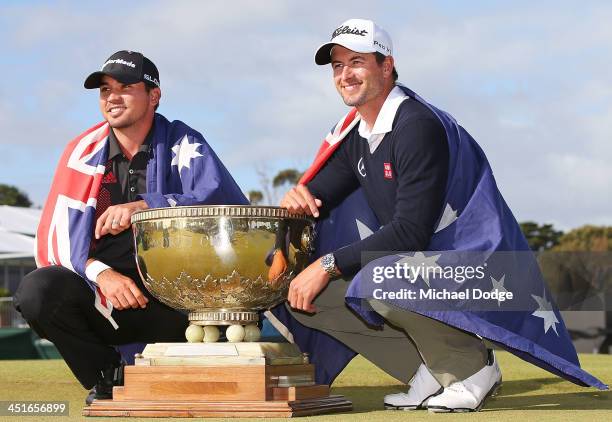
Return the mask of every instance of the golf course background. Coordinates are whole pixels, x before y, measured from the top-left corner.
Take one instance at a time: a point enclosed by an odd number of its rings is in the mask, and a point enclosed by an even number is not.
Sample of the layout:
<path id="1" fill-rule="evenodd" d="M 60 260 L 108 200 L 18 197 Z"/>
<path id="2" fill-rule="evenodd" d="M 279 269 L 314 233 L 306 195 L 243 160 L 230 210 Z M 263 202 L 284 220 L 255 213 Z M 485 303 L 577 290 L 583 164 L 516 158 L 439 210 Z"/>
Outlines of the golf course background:
<path id="1" fill-rule="evenodd" d="M 354 402 L 353 413 L 338 414 L 304 418 L 302 420 L 367 421 L 471 420 L 508 421 L 612 421 L 612 392 L 577 386 L 523 361 L 506 352 L 499 352 L 498 357 L 503 376 L 503 383 L 500 393 L 488 401 L 482 412 L 465 414 L 431 414 L 424 410 L 411 412 L 382 410 L 382 399 L 385 394 L 405 390 L 404 386 L 360 356 L 354 359 L 333 384 L 333 393 L 344 395 Z M 86 392 L 73 377 L 63 360 L 0 361 L 0 400 L 70 401 L 70 417 L 51 417 L 48 421 L 69 420 L 82 420 L 81 411 Z M 581 366 L 607 384 L 612 384 L 612 355 L 585 354 L 580 356 Z M 39 417 L 0 417 L 0 421 L 35 420 L 48 419 Z M 87 418 L 92 421 L 119 420 L 118 418 Z M 129 421 L 156 420 L 160 419 L 133 418 Z"/>

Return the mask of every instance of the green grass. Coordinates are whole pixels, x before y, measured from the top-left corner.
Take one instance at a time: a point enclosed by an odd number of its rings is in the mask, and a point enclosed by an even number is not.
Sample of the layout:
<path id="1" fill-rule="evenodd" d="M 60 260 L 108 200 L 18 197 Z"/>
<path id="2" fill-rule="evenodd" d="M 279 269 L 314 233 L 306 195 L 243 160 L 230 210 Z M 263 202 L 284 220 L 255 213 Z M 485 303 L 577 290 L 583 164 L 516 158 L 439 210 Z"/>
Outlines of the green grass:
<path id="1" fill-rule="evenodd" d="M 361 357 L 354 359 L 333 385 L 333 393 L 344 395 L 353 401 L 354 409 L 352 413 L 303 418 L 303 420 L 330 421 L 379 421 L 406 420 L 417 421 L 454 420 L 532 421 L 552 420 L 565 421 L 612 421 L 612 396 L 610 392 L 580 387 L 554 376 L 507 353 L 501 351 L 498 355 L 504 378 L 503 385 L 499 395 L 489 400 L 480 413 L 435 415 L 424 411 L 408 412 L 382 410 L 382 398 L 385 394 L 404 390 L 404 386 Z M 0 400 L 68 400 L 70 404 L 70 420 L 84 420 L 80 414 L 86 392 L 76 381 L 62 360 L 32 360 L 28 361 L 0 361 Z M 602 355 L 580 355 L 583 368 L 598 377 L 605 383 L 612 384 L 612 356 Z M 34 417 L 0 417 L 0 420 L 12 421 L 23 420 L 42 420 Z M 92 421 L 119 420 L 115 418 L 91 418 Z M 46 420 L 51 422 L 61 420 L 55 417 Z M 133 418 L 129 420 L 161 420 Z"/>

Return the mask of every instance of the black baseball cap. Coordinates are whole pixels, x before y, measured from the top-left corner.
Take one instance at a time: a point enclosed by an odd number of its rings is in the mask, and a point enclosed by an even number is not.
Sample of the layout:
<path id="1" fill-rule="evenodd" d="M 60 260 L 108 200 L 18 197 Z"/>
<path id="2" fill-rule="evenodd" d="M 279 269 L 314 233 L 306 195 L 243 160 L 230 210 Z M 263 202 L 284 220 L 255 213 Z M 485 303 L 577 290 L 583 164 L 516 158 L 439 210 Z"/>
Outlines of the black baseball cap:
<path id="1" fill-rule="evenodd" d="M 84 87 L 88 89 L 100 88 L 102 78 L 105 74 L 124 84 L 130 84 L 142 82 L 152 87 L 160 87 L 158 68 L 150 60 L 138 52 L 123 50 L 115 53 L 108 58 L 102 66 L 101 70 L 94 72 L 87 77 L 84 83 Z"/>

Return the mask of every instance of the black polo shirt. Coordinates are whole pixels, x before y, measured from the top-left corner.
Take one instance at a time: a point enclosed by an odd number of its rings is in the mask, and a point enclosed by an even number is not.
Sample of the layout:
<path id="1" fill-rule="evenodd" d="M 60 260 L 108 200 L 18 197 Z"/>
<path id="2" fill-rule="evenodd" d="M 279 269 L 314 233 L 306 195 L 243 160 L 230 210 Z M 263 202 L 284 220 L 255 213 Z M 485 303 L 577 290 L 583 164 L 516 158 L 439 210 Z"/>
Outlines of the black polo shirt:
<path id="1" fill-rule="evenodd" d="M 151 139 L 153 132 L 153 126 L 136 154 L 129 160 L 122 151 L 112 129 L 109 133 L 109 150 L 106 168 L 102 181 L 97 203 L 95 222 L 109 206 L 132 202 L 139 200 L 138 195 L 146 192 L 146 169 L 150 154 Z M 97 240 L 93 239 L 89 256 L 117 269 L 136 269 L 134 246 L 132 231 L 128 229 L 116 235 L 108 234 Z"/>
<path id="2" fill-rule="evenodd" d="M 434 227 L 442 210 L 448 174 L 449 156 L 446 136 L 443 126 L 431 111 L 414 99 L 407 99 L 401 103 L 395 115 L 391 132 L 386 133 L 382 141 L 374 151 L 370 152 L 368 141 L 359 135 L 357 125 L 349 134 L 335 153 L 307 186 L 313 195 L 322 200 L 324 209 L 332 208 L 361 185 L 369 204 L 383 227 L 367 238 L 335 251 L 336 264 L 342 273 L 348 275 L 355 274 L 361 267 L 362 251 L 418 251 L 425 250 L 434 231 Z"/>

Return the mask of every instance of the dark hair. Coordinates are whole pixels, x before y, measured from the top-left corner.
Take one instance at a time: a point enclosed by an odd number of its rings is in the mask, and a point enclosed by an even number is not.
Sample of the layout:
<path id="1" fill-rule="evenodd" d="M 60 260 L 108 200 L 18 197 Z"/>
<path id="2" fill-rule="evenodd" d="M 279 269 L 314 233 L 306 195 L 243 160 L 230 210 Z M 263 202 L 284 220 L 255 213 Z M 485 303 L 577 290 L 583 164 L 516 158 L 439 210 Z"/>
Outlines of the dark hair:
<path id="1" fill-rule="evenodd" d="M 149 93 L 152 89 L 157 88 L 159 87 L 155 86 L 154 86 L 147 83 L 144 83 L 146 92 Z M 157 110 L 159 106 L 159 101 L 157 105 L 156 103 L 156 107 L 155 105 L 154 111 L 158 111 Z"/>
<path id="2" fill-rule="evenodd" d="M 387 56 L 386 56 L 379 52 L 375 52 L 374 54 L 375 54 L 376 61 L 378 65 L 382 65 L 382 64 Z M 398 77 L 398 73 L 394 65 L 392 72 L 393 82 L 397 81 Z"/>

